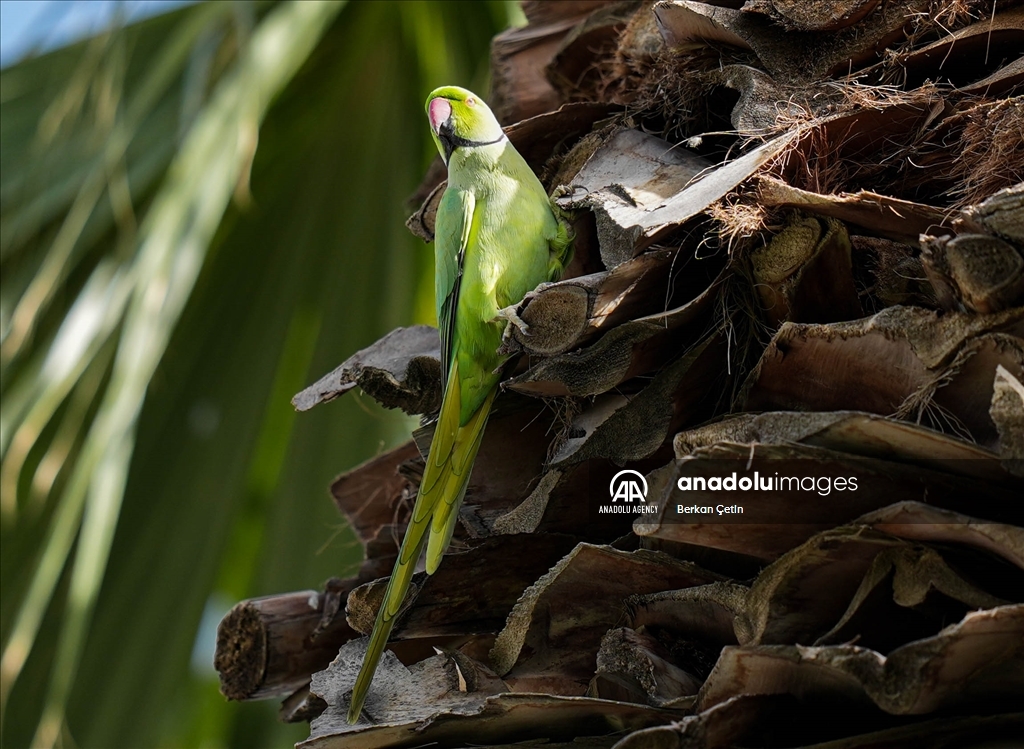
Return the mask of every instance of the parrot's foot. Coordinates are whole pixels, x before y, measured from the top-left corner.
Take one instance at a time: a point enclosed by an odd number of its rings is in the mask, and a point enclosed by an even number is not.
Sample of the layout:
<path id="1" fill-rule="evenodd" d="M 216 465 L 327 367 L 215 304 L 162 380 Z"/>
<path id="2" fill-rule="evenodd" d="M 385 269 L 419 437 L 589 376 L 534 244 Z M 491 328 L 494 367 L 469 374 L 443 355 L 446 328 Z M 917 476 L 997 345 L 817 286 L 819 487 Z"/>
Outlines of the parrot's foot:
<path id="1" fill-rule="evenodd" d="M 496 352 L 503 355 L 509 355 L 518 353 L 524 349 L 517 340 L 514 331 L 518 329 L 520 338 L 526 338 L 531 336 L 531 326 L 519 316 L 519 311 L 525 309 L 531 301 L 539 297 L 543 291 L 554 284 L 546 282 L 542 282 L 535 289 L 526 293 L 519 303 L 499 310 L 492 322 L 499 322 L 503 320 L 508 323 L 503 332 L 501 345 Z"/>
<path id="2" fill-rule="evenodd" d="M 513 355 L 523 350 L 520 342 L 516 340 L 515 330 L 519 331 L 519 337 L 530 337 L 530 325 L 519 316 L 517 309 L 522 306 L 522 302 L 499 310 L 498 315 L 494 318 L 495 322 L 503 320 L 508 323 L 502 334 L 502 342 L 496 352 L 501 355 Z M 531 292 L 527 296 L 527 298 L 535 292 Z"/>
<path id="3" fill-rule="evenodd" d="M 556 217 L 563 221 L 571 223 L 574 216 L 573 205 L 582 200 L 589 191 L 581 185 L 558 185 L 550 194 L 549 199 Z"/>
<path id="4" fill-rule="evenodd" d="M 588 191 L 583 185 L 570 185 L 560 184 L 553 189 L 550 195 L 550 200 L 558 204 L 574 198 L 579 198 Z"/>
<path id="5" fill-rule="evenodd" d="M 494 323 L 503 319 L 510 323 L 506 328 L 503 334 L 503 340 L 507 339 L 511 334 L 511 329 L 513 325 L 518 329 L 523 336 L 529 336 L 530 325 L 523 320 L 519 315 L 516 310 L 519 305 L 515 305 L 499 310 L 498 314 L 494 319 Z"/>

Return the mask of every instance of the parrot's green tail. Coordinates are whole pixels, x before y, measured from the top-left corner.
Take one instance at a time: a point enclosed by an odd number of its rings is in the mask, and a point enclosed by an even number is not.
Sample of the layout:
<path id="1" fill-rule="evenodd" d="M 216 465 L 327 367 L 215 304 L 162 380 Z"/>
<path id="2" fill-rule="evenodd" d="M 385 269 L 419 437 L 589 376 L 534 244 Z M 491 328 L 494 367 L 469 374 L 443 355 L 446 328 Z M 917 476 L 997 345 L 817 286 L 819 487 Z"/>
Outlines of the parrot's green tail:
<path id="1" fill-rule="evenodd" d="M 397 560 L 378 613 L 363 662 L 353 688 L 348 717 L 349 724 L 357 722 L 377 666 L 408 590 L 417 562 L 426 542 L 427 546 L 426 570 L 430 575 L 436 570 L 448 545 L 457 522 L 458 510 L 463 498 L 497 388 L 490 392 L 480 407 L 464 425 L 460 425 L 461 395 L 457 361 L 452 367 L 415 505 Z"/>

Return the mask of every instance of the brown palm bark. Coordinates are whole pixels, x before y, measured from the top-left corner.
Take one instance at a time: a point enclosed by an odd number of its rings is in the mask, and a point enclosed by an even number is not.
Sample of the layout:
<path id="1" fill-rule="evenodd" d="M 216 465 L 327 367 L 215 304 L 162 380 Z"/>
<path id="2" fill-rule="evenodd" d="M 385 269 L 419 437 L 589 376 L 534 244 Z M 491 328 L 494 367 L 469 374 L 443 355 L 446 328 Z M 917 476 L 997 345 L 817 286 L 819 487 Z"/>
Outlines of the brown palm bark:
<path id="1" fill-rule="evenodd" d="M 348 694 L 406 520 L 430 436 L 429 418 L 414 440 L 340 477 L 331 491 L 368 552 L 360 576 L 335 586 L 347 596 L 347 610 L 307 612 L 288 621 L 288 637 L 239 637 L 240 621 L 268 633 L 284 625 L 255 616 L 275 603 L 249 602 L 222 623 L 218 663 L 232 698 L 261 698 L 297 686 L 284 715 L 313 721 L 307 747 L 502 744 L 537 739 L 594 747 L 891 746 L 969 745 L 1023 732 L 1018 698 L 1024 691 L 1024 503 L 1024 306 L 1024 10 L 1019 3 L 963 0 L 662 2 L 525 2 L 529 25 L 494 39 L 492 103 L 561 208 L 575 216 L 576 256 L 566 278 L 531 295 L 516 307 L 530 331 L 509 328 L 503 348 L 520 357 L 495 406 L 467 493 L 453 546 L 435 577 L 420 575 L 366 705 L 370 723 L 345 724 Z M 357 387 L 389 407 L 427 416 L 440 400 L 436 330 L 420 327 L 395 331 L 295 397 L 303 411 Z M 829 482 L 760 493 L 679 489 L 754 472 Z M 600 512 L 621 469 L 645 475 L 647 513 Z M 435 168 L 425 181 L 409 228 L 429 241 L 443 172 Z M 226 676 L 243 659 L 259 665 L 242 690 Z"/>

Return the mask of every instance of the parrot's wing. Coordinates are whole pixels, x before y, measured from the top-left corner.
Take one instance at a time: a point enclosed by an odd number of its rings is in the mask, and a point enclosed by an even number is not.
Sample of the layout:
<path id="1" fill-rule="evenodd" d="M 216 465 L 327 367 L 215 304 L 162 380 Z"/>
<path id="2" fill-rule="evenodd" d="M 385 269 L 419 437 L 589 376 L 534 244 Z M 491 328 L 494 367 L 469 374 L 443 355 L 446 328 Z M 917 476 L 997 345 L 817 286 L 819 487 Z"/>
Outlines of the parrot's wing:
<path id="1" fill-rule="evenodd" d="M 445 486 L 432 503 L 431 509 L 432 517 L 426 556 L 426 570 L 430 575 L 436 571 L 448 546 L 457 522 L 459 508 L 465 495 L 474 461 L 480 446 L 492 402 L 498 390 L 492 389 L 478 409 L 464 426 L 458 428 L 448 454 L 443 460 L 434 458 L 434 446 L 432 445 L 430 457 L 437 467 L 437 472 L 444 478 Z"/>
<path id="2" fill-rule="evenodd" d="M 435 239 L 435 283 L 436 305 L 441 342 L 441 378 L 442 392 L 446 391 L 448 376 L 452 363 L 455 317 L 466 251 L 472 227 L 476 199 L 471 191 L 447 188 L 437 209 L 435 224 L 438 230 Z"/>
<path id="3" fill-rule="evenodd" d="M 457 515 L 450 506 L 464 494 L 469 470 L 476 453 L 489 408 L 473 419 L 466 429 L 460 426 L 461 399 L 458 369 L 454 364 L 454 327 L 466 249 L 472 228 L 475 200 L 472 193 L 465 190 L 447 189 L 437 211 L 438 232 L 435 238 L 436 274 L 435 282 L 441 345 L 441 371 L 444 396 L 424 474 L 410 520 L 370 638 L 361 669 L 354 684 L 348 719 L 351 724 L 357 720 L 378 663 L 405 598 L 418 560 L 428 536 L 440 536 L 446 541 L 451 537 Z M 433 572 L 446 546 L 437 549 L 439 538 L 432 541 L 434 564 L 428 564 L 428 571 Z M 432 518 L 440 506 L 443 518 L 437 522 L 439 529 L 431 532 Z"/>

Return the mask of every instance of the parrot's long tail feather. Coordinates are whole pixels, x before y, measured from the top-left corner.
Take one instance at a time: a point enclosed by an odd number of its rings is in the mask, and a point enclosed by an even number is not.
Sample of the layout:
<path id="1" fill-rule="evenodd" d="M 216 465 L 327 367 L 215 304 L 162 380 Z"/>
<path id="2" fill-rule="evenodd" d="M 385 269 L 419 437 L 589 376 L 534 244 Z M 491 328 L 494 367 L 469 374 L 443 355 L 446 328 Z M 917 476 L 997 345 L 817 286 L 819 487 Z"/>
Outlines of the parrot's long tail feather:
<path id="1" fill-rule="evenodd" d="M 480 407 L 465 424 L 460 426 L 461 398 L 457 361 L 452 366 L 440 413 L 413 512 L 377 616 L 362 665 L 354 685 L 348 716 L 349 724 L 357 722 L 376 669 L 408 590 L 417 562 L 426 542 L 427 546 L 426 570 L 430 575 L 436 570 L 447 547 L 457 522 L 458 510 L 463 498 L 497 388 L 491 391 Z"/>

